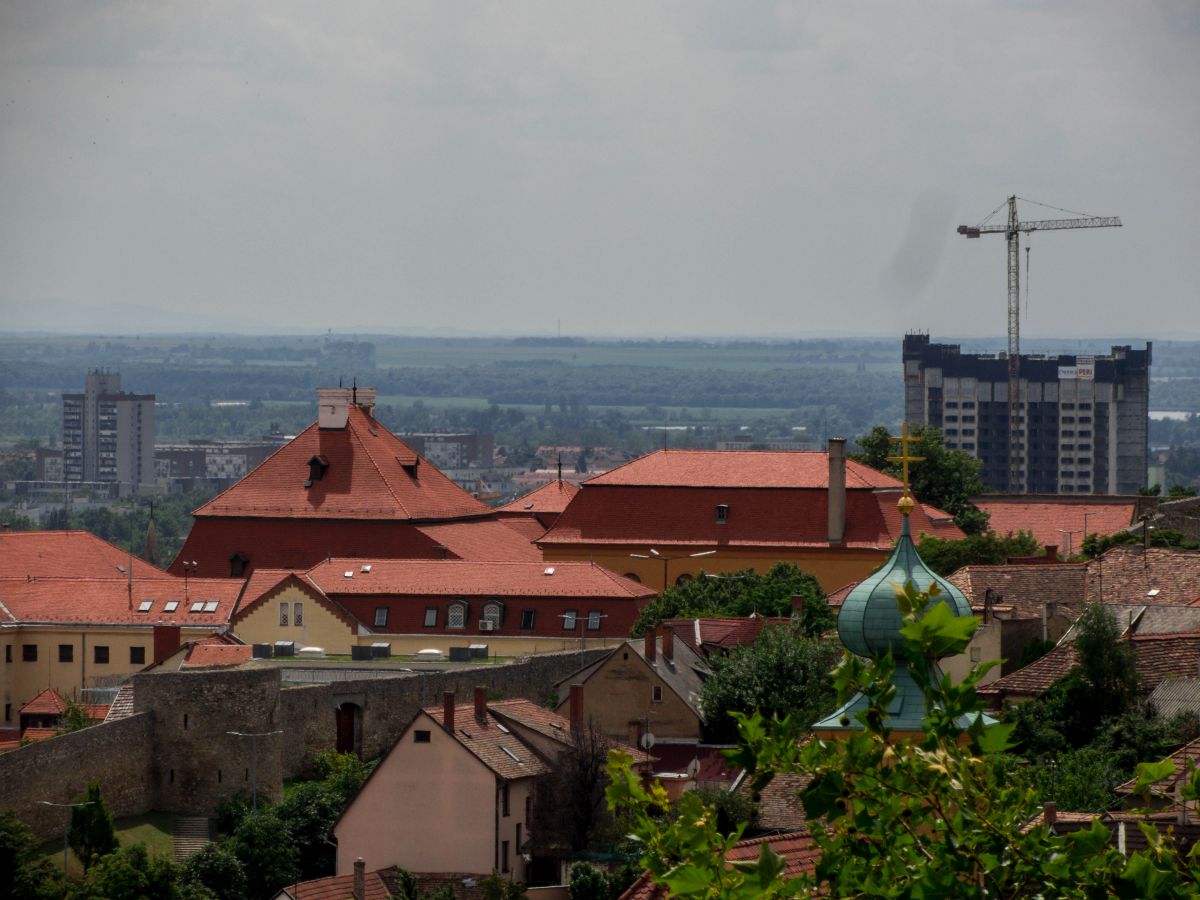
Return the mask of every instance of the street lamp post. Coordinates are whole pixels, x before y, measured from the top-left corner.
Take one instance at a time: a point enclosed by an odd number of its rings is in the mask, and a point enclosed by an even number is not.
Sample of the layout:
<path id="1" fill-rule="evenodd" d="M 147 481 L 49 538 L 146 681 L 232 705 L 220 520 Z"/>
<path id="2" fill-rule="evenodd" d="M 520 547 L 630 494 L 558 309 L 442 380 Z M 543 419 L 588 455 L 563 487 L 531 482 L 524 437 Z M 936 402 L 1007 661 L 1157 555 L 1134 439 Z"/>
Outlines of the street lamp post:
<path id="1" fill-rule="evenodd" d="M 1065 537 L 1064 560 L 1069 562 L 1073 554 L 1073 535 L 1076 531 L 1061 528 L 1056 530 Z"/>
<path id="2" fill-rule="evenodd" d="M 74 803 L 57 803 L 43 800 L 39 800 L 38 803 L 46 806 L 63 808 L 67 811 L 64 826 L 63 851 L 63 874 L 65 879 L 68 873 L 68 861 L 69 833 L 71 809 L 84 806 L 93 805 L 95 801 L 85 801 Z"/>
<path id="3" fill-rule="evenodd" d="M 227 731 L 226 734 L 234 736 L 250 738 L 252 745 L 251 777 L 252 785 L 252 812 L 256 812 L 257 806 L 257 773 L 256 769 L 257 755 L 257 739 L 261 737 L 267 737 L 282 734 L 282 730 L 275 730 L 275 731 L 255 733 L 245 733 L 234 731 Z"/>
<path id="4" fill-rule="evenodd" d="M 669 564 L 674 561 L 683 559 L 705 557 L 713 555 L 718 551 L 710 550 L 675 556 L 665 556 L 652 547 L 647 554 L 631 553 L 631 558 L 648 559 L 657 559 L 663 563 L 663 583 L 662 587 L 664 591 L 669 587 Z"/>

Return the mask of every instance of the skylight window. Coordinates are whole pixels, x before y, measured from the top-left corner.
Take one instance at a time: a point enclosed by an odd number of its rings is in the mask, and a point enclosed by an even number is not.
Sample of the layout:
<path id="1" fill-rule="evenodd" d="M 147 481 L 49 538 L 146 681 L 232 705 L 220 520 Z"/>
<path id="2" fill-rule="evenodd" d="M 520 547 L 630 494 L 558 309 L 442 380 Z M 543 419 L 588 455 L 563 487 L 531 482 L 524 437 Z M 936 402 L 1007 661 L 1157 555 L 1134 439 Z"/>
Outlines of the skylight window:
<path id="1" fill-rule="evenodd" d="M 214 600 L 210 600 L 205 602 L 203 611 L 207 613 L 216 612 L 217 610 L 219 601 Z"/>
<path id="2" fill-rule="evenodd" d="M 543 574 L 547 576 L 552 576 L 555 572 L 555 567 L 546 567 Z"/>
<path id="3" fill-rule="evenodd" d="M 169 613 L 174 613 L 178 608 L 181 601 L 173 599 L 167 601 L 164 608 L 164 612 Z"/>
<path id="4" fill-rule="evenodd" d="M 361 566 L 360 570 L 362 574 L 370 574 L 372 569 L 372 565 L 369 564 Z"/>
<path id="5" fill-rule="evenodd" d="M 151 609 L 153 604 L 153 600 L 144 600 L 139 604 L 138 611 L 140 613 L 148 613 Z"/>
<path id="6" fill-rule="evenodd" d="M 510 730 L 502 724 L 496 721 L 496 726 L 501 732 L 506 734 L 510 733 Z"/>
<path id="7" fill-rule="evenodd" d="M 506 747 L 499 748 L 507 755 L 519 764 L 523 765 L 523 764 L 519 757 L 509 749 Z"/>
<path id="8" fill-rule="evenodd" d="M 344 572 L 344 577 L 347 578 L 353 578 L 354 574 L 353 570 L 347 570 L 345 571 Z"/>
<path id="9" fill-rule="evenodd" d="M 195 613 L 201 612 L 205 604 L 204 601 L 196 601 L 191 604 L 190 612 Z"/>
<path id="10" fill-rule="evenodd" d="M 1156 597 L 1160 593 L 1160 589 L 1155 588 L 1148 591 L 1147 594 L 1148 597 Z"/>

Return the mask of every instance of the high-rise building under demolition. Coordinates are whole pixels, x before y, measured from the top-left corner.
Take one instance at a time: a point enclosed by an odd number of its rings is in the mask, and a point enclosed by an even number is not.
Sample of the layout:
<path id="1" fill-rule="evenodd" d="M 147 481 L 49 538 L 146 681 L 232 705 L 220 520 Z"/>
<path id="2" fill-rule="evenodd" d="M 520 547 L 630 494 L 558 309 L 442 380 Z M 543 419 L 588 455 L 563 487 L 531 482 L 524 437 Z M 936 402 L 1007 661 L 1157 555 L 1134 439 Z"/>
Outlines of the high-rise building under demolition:
<path id="1" fill-rule="evenodd" d="M 142 395 L 121 392 L 120 374 L 91 369 L 87 374 L 84 394 L 63 394 L 63 479 L 69 482 L 116 482 L 122 495 L 137 491 L 144 485 L 152 485 L 155 480 L 154 449 L 155 431 L 154 394 Z"/>
<path id="2" fill-rule="evenodd" d="M 1115 345 L 1108 356 L 1021 355 L 1016 474 L 1022 493 L 1131 494 L 1145 486 L 1147 474 L 1150 343 L 1142 351 Z M 903 352 L 906 420 L 940 428 L 947 448 L 964 450 L 982 461 L 982 481 L 992 491 L 1009 491 L 1009 376 L 1007 355 L 962 354 L 958 345 L 932 344 L 926 334 L 909 334 L 904 337 Z"/>

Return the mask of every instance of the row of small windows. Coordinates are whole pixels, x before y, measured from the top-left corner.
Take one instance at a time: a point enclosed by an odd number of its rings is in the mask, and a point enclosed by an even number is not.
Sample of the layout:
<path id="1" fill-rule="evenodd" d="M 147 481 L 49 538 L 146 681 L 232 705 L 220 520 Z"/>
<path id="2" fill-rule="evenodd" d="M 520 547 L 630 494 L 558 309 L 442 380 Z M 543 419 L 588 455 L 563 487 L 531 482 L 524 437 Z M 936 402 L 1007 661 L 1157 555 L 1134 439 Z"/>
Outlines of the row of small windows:
<path id="1" fill-rule="evenodd" d="M 469 604 L 465 602 L 451 602 L 445 606 L 445 627 L 449 629 L 465 629 L 468 621 Z M 482 630 L 496 630 L 502 625 L 504 608 L 502 603 L 488 602 L 482 606 L 480 625 Z M 435 606 L 426 606 L 423 615 L 423 627 L 434 628 L 439 627 L 439 615 L 444 610 Z M 579 624 L 580 614 L 578 610 L 567 610 L 560 615 L 563 631 L 574 631 Z M 523 608 L 520 612 L 520 630 L 534 630 L 537 619 L 537 610 Z M 585 630 L 598 631 L 605 614 L 599 610 L 591 610 L 586 613 Z M 376 607 L 373 620 L 375 628 L 387 628 L 391 607 Z M 284 614 L 281 609 L 281 623 L 286 624 L 282 619 Z"/>
<path id="2" fill-rule="evenodd" d="M 219 604 L 219 600 L 208 600 L 201 599 L 191 602 L 188 611 L 192 613 L 212 613 L 217 611 Z M 152 610 L 155 602 L 152 598 L 140 601 L 137 612 L 143 614 L 149 614 Z M 183 601 L 172 599 L 166 601 L 163 607 L 163 613 L 173 613 L 177 611 Z"/>
<path id="3" fill-rule="evenodd" d="M 93 645 L 93 664 L 105 665 L 110 663 L 110 647 L 106 645 Z M 58 644 L 58 663 L 72 663 L 74 659 L 74 644 Z M 22 644 L 22 662 L 38 662 L 39 644 Z M 142 646 L 131 646 L 129 660 L 131 665 L 144 665 L 146 658 L 146 648 Z M 13 663 L 13 645 L 5 645 L 5 663 Z"/>
<path id="4" fill-rule="evenodd" d="M 303 602 L 296 602 L 293 604 L 284 601 L 279 603 L 279 625 L 285 627 L 289 625 L 289 606 L 291 606 L 292 616 L 291 620 L 293 625 L 298 627 L 302 627 L 304 623 L 303 612 Z"/>

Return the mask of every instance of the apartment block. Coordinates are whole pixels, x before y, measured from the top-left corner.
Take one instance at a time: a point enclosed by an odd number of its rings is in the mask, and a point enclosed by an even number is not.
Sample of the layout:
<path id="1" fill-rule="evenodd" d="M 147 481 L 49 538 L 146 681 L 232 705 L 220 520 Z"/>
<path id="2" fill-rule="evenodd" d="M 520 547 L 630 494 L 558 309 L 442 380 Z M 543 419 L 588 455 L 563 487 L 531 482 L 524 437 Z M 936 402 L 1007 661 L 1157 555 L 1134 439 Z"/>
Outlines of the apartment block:
<path id="1" fill-rule="evenodd" d="M 1148 452 L 1148 409 L 1152 345 L 1147 343 L 1144 350 L 1115 345 L 1108 356 L 1056 355 L 1021 355 L 1017 435 L 1019 442 L 1018 471 L 1022 494 L 1133 494 L 1146 484 Z M 947 448 L 964 450 L 982 461 L 982 479 L 990 491 L 1009 490 L 1009 383 L 1007 355 L 962 354 L 958 345 L 931 343 L 927 334 L 909 334 L 904 337 L 903 352 L 906 421 L 940 428 Z"/>
<path id="2" fill-rule="evenodd" d="M 121 392 L 120 374 L 97 369 L 88 372 L 83 394 L 63 394 L 63 479 L 68 482 L 106 482 L 119 484 L 121 494 L 129 494 L 155 483 L 154 458 L 154 395 Z"/>

